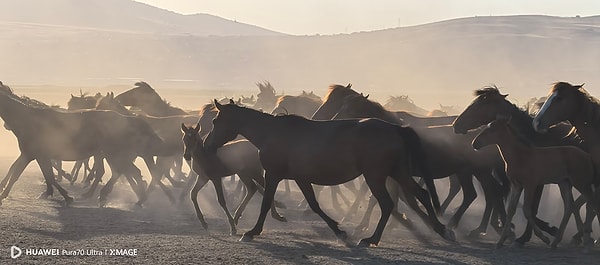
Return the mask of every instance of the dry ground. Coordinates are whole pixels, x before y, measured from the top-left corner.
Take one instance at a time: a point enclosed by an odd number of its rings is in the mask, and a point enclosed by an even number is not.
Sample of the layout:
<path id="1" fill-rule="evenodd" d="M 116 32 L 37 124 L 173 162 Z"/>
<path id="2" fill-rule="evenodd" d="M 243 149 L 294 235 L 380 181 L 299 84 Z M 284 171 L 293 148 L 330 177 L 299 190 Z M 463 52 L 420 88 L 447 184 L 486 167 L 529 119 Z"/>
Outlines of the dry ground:
<path id="1" fill-rule="evenodd" d="M 338 241 L 320 218 L 314 214 L 307 214 L 296 206 L 300 196 L 294 192 L 290 198 L 278 197 L 290 207 L 280 211 L 289 219 L 285 224 L 268 218 L 262 235 L 250 243 L 237 242 L 238 236 L 228 236 L 228 227 L 221 210 L 215 206 L 214 189 L 209 185 L 201 192 L 200 199 L 210 228 L 206 231 L 198 224 L 189 203 L 179 207 L 173 207 L 166 203 L 164 195 L 158 192 L 153 193 L 150 200 L 143 209 L 133 209 L 134 197 L 131 189 L 123 183 L 118 183 L 107 208 L 97 208 L 94 201 L 77 200 L 73 207 L 67 208 L 62 205 L 62 198 L 56 195 L 51 200 L 39 200 L 35 198 L 44 188 L 41 175 L 36 164 L 32 162 L 0 209 L 0 264 L 106 264 L 110 263 L 123 264 L 384 264 L 389 263 L 428 264 L 597 264 L 600 260 L 600 251 L 596 249 L 590 254 L 582 254 L 580 249 L 564 245 L 553 251 L 537 239 L 522 249 L 508 247 L 498 250 L 494 249 L 495 233 L 490 231 L 485 239 L 470 240 L 464 237 L 468 228 L 472 228 L 473 222 L 464 222 L 457 231 L 458 243 L 452 243 L 430 234 L 426 228 L 419 228 L 421 236 L 417 237 L 395 222 L 391 221 L 378 248 L 352 248 Z M 14 260 L 9 257 L 9 249 L 13 244 L 23 248 L 57 248 L 62 250 L 128 248 L 138 249 L 136 257 L 111 256 L 22 256 Z M 256 197 L 248 207 L 238 226 L 240 232 L 247 231 L 255 223 L 260 196 Z M 0 161 L 0 174 L 5 174 L 13 158 L 5 156 Z M 73 196 L 83 193 L 80 183 L 73 186 L 63 183 Z M 355 228 L 357 219 L 342 223 L 342 228 L 350 232 Z M 467 218 L 477 220 L 477 209 L 468 212 Z M 330 201 L 323 201 L 323 208 L 332 213 Z"/>

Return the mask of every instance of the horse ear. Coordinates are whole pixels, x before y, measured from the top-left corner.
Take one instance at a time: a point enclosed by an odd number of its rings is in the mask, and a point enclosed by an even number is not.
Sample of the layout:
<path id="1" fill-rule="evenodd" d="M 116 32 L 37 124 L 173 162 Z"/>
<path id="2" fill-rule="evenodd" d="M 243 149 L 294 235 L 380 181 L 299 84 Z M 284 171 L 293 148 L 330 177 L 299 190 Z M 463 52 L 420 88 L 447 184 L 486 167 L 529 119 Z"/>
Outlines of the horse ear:
<path id="1" fill-rule="evenodd" d="M 198 122 L 195 127 L 192 128 L 192 131 L 196 134 L 199 132 L 201 127 L 199 122 Z"/>
<path id="2" fill-rule="evenodd" d="M 347 88 L 351 88 L 352 86 L 352 84 L 351 83 L 347 83 L 349 84 L 345 87 Z"/>
<path id="3" fill-rule="evenodd" d="M 188 129 L 184 123 L 181 123 L 181 129 L 183 133 L 184 131 L 184 133 L 188 131 Z"/>
<path id="4" fill-rule="evenodd" d="M 365 99 L 369 99 L 367 98 L 371 95 L 369 94 L 367 94 L 368 95 L 364 96 Z"/>
<path id="5" fill-rule="evenodd" d="M 584 85 L 586 83 L 582 83 L 582 84 L 574 86 L 576 89 L 581 89 Z"/>
<path id="6" fill-rule="evenodd" d="M 234 103 L 233 99 L 230 98 L 229 100 L 229 104 L 234 105 L 235 105 L 235 101 Z"/>
<path id="7" fill-rule="evenodd" d="M 113 99 L 114 99 L 114 92 L 110 92 L 110 98 Z"/>
<path id="8" fill-rule="evenodd" d="M 505 95 L 499 94 L 504 98 L 505 98 L 510 94 L 503 94 Z"/>
<path id="9" fill-rule="evenodd" d="M 223 105 L 219 103 L 217 99 L 214 99 L 214 106 L 220 111 L 222 106 Z"/>
<path id="10" fill-rule="evenodd" d="M 71 98 L 75 98 L 76 97 L 72 94 L 71 93 Z"/>

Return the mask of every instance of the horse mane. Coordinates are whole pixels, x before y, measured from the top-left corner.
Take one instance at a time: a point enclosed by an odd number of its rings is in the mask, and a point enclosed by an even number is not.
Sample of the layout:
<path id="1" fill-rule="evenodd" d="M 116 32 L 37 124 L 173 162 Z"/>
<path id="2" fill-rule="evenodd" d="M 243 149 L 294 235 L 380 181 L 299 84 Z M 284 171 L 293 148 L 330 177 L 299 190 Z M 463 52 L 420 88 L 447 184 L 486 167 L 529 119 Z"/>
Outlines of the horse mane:
<path id="1" fill-rule="evenodd" d="M 323 98 L 323 102 L 329 101 L 328 100 L 329 98 L 332 93 L 336 91 L 343 91 L 341 92 L 348 93 L 353 92 L 357 94 L 359 94 L 357 92 L 351 89 L 352 84 L 349 84 L 346 86 L 341 85 L 337 84 L 333 84 L 328 87 L 328 91 L 327 92 Z"/>
<path id="2" fill-rule="evenodd" d="M 212 112 L 213 111 L 217 111 L 217 109 L 213 103 L 209 103 L 204 105 L 200 108 L 200 110 L 199 115 L 202 116 L 206 113 Z"/>
<path id="3" fill-rule="evenodd" d="M 57 105 L 50 106 L 41 101 L 34 99 L 31 98 L 27 96 L 20 96 L 16 94 L 15 94 L 12 88 L 0 82 L 0 87 L 1 87 L 8 92 L 9 97 L 29 107 L 30 107 L 38 109 L 42 109 L 59 108 L 59 106 Z"/>
<path id="4" fill-rule="evenodd" d="M 600 126 L 600 100 L 592 96 L 588 91 L 583 88 L 583 84 L 581 85 L 573 85 L 567 82 L 557 82 L 553 84 L 551 89 L 551 93 L 558 92 L 568 89 L 574 89 L 583 99 L 587 100 L 590 104 L 582 104 L 588 122 L 596 126 Z"/>
<path id="5" fill-rule="evenodd" d="M 475 90 L 473 94 L 476 96 L 491 94 L 496 94 L 501 95 L 501 94 L 497 86 L 495 85 L 489 85 L 491 86 L 486 86 L 480 89 Z"/>

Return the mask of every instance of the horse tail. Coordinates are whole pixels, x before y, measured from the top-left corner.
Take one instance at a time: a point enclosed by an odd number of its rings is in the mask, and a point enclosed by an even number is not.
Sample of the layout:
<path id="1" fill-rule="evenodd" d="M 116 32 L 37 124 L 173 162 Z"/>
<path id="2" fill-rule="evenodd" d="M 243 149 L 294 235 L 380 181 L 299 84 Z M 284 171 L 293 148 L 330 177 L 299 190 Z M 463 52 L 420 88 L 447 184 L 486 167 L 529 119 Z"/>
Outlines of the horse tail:
<path id="1" fill-rule="evenodd" d="M 439 213 L 440 209 L 440 203 L 436 188 L 433 181 L 433 177 L 431 173 L 427 164 L 427 158 L 423 147 L 420 138 L 412 127 L 399 127 L 398 131 L 405 141 L 405 142 L 410 154 L 411 168 L 420 170 L 422 179 L 424 180 L 426 187 L 430 194 L 431 200 L 436 213 Z"/>

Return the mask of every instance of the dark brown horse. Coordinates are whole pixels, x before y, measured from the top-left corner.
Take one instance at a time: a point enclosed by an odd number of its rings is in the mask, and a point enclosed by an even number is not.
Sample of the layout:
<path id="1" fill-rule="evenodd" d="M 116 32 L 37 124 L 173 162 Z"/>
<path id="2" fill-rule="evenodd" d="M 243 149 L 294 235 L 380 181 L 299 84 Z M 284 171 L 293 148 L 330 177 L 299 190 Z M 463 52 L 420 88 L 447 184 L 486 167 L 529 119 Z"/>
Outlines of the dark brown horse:
<path id="1" fill-rule="evenodd" d="M 593 211 L 597 209 L 595 200 L 592 195 L 597 183 L 594 172 L 594 166 L 590 155 L 577 147 L 569 146 L 543 147 L 534 147 L 514 131 L 509 124 L 511 118 L 501 117 L 487 125 L 473 141 L 473 147 L 477 150 L 490 145 L 497 145 L 505 162 L 506 172 L 511 182 L 511 189 L 508 203 L 506 223 L 511 223 L 520 197 L 524 191 L 523 211 L 528 223 L 532 225 L 534 233 L 544 242 L 554 247 L 560 242 L 567 224 L 573 211 L 572 187 L 576 188 L 586 199 L 588 217 L 593 217 Z M 535 194 L 539 186 L 552 183 L 558 184 L 564 204 L 563 216 L 558 230 L 552 242 L 546 237 L 536 223 L 534 214 Z M 496 247 L 501 247 L 511 232 L 511 226 L 506 225 Z M 586 218 L 585 229 L 578 224 L 580 230 L 588 231 L 587 238 L 591 229 L 591 223 L 593 218 Z"/>
<path id="2" fill-rule="evenodd" d="M 478 153 L 474 152 L 470 144 L 475 134 L 461 135 L 454 134 L 450 126 L 437 126 L 433 127 L 412 127 L 419 136 L 422 141 L 427 159 L 427 166 L 431 172 L 429 177 L 438 178 L 444 178 L 451 175 L 456 174 L 463 191 L 463 201 L 447 226 L 453 227 L 457 226 L 462 216 L 477 196 L 472 180 L 472 175 L 475 175 L 482 185 L 486 199 L 486 210 L 480 227 L 471 234 L 485 233 L 490 214 L 493 206 L 502 214 L 503 207 L 501 186 L 496 182 L 492 175 L 492 169 L 500 167 L 502 161 L 497 151 L 491 148 Z M 336 115 L 336 119 L 359 118 L 373 117 L 397 124 L 402 124 L 403 120 L 399 119 L 394 112 L 388 111 L 379 104 L 369 100 L 365 96 L 359 95 L 345 97 L 343 104 Z M 426 177 L 428 176 L 417 170 L 413 174 L 424 178 L 425 182 L 433 180 Z"/>
<path id="3" fill-rule="evenodd" d="M 324 185 L 336 185 L 352 180 L 362 174 L 371 191 L 378 200 L 382 214 L 373 236 L 361 240 L 359 245 L 364 246 L 378 244 L 393 207 L 393 202 L 385 187 L 386 178 L 390 176 L 399 183 L 405 193 L 409 204 L 438 234 L 448 239 L 454 239 L 454 234 L 440 223 L 436 216 L 428 192 L 419 187 L 410 174 L 412 165 L 411 160 L 425 162 L 423 157 L 419 139 L 412 129 L 398 126 L 375 119 L 332 121 L 311 121 L 298 116 L 274 116 L 232 104 L 222 105 L 215 101 L 215 106 L 219 111 L 213 122 L 214 127 L 205 140 L 205 145 L 208 150 L 215 150 L 240 134 L 244 136 L 260 150 L 260 159 L 265 170 L 265 190 L 259 218 L 254 228 L 244 234 L 241 241 L 249 241 L 262 232 L 266 215 L 272 203 L 278 183 L 285 178 L 294 180 L 303 193 L 311 208 L 323 219 L 339 238 L 347 238 L 346 233 L 338 228 L 338 223 L 324 213 L 317 202 L 311 184 Z M 425 206 L 427 213 L 423 212 L 418 206 L 415 197 Z"/>
<path id="4" fill-rule="evenodd" d="M 159 179 L 164 176 L 171 182 L 173 186 L 181 186 L 182 183 L 174 179 L 171 175 L 170 171 L 172 168 L 175 174 L 184 174 L 180 171 L 183 158 L 183 144 L 181 141 L 181 134 L 179 128 L 180 123 L 193 124 L 197 122 L 200 117 L 193 115 L 182 115 L 162 117 L 154 117 L 141 114 L 139 115 L 135 114 L 126 108 L 114 98 L 114 94 L 111 92 L 99 99 L 96 105 L 96 109 L 101 110 L 111 110 L 126 116 L 136 119 L 140 119 L 149 124 L 156 134 L 163 139 L 162 152 L 163 156 L 158 156 L 156 160 L 156 172 Z M 173 204 L 175 200 L 169 188 L 162 184 L 162 182 L 154 181 L 153 184 L 158 184 Z M 188 181 L 188 184 L 180 196 L 180 202 L 189 192 L 193 182 Z M 96 186 L 99 179 L 96 179 L 91 190 Z M 153 188 L 153 185 L 148 188 Z"/>
<path id="5" fill-rule="evenodd" d="M 584 140 L 593 161 L 596 169 L 600 169 L 600 104 L 598 100 L 590 95 L 583 87 L 583 85 L 573 85 L 566 82 L 558 82 L 553 85 L 547 98 L 540 110 L 533 121 L 533 126 L 536 131 L 544 133 L 549 132 L 551 126 L 567 121 L 574 126 L 578 135 Z M 590 238 L 584 238 L 584 243 L 592 242 Z M 588 231 L 584 231 L 586 235 Z"/>
<path id="6" fill-rule="evenodd" d="M 105 157 L 113 170 L 113 176 L 101 192 L 100 197 L 101 204 L 105 199 L 118 177 L 123 174 L 127 177 L 139 198 L 138 205 L 145 201 L 145 185 L 139 170 L 132 162 L 138 156 L 142 156 L 149 166 L 150 172 L 154 173 L 152 156 L 146 155 L 150 153 L 160 154 L 162 141 L 145 122 L 134 120 L 111 111 L 94 111 L 68 112 L 47 108 L 42 108 L 28 105 L 8 87 L 0 84 L 0 115 L 17 138 L 21 153 L 18 159 L 11 166 L 7 175 L 8 181 L 0 197 L 4 199 L 27 165 L 33 160 L 37 161 L 46 181 L 47 188 L 43 196 L 51 196 L 53 192 L 53 187 L 57 187 L 68 205 L 72 200 L 65 190 L 56 182 L 52 175 L 51 160 L 70 161 L 77 161 L 93 156 Z"/>
<path id="7" fill-rule="evenodd" d="M 151 116 L 161 117 L 179 115 L 187 115 L 188 113 L 179 108 L 172 106 L 161 97 L 150 85 L 145 82 L 135 82 L 135 87 L 116 96 L 115 99 L 125 106 L 137 107 L 145 113 Z"/>
<path id="8" fill-rule="evenodd" d="M 191 161 L 192 168 L 197 173 L 198 177 L 192 190 L 191 195 L 191 199 L 194 205 L 197 217 L 206 230 L 207 226 L 197 201 L 198 191 L 210 180 L 213 184 L 215 188 L 218 202 L 227 216 L 229 222 L 231 235 L 237 235 L 236 225 L 246 206 L 257 190 L 264 195 L 264 181 L 263 170 L 258 153 L 258 149 L 246 140 L 241 140 L 230 142 L 218 149 L 216 154 L 206 152 L 203 141 L 199 133 L 200 129 L 199 124 L 194 127 L 189 127 L 182 123 L 181 128 L 183 135 L 183 142 L 185 146 L 184 156 L 187 161 Z M 243 199 L 232 216 L 227 207 L 222 182 L 222 178 L 235 174 L 238 175 L 241 181 L 246 187 L 246 191 Z M 279 221 L 287 221 L 277 212 L 274 202 L 271 208 L 272 217 Z"/>
<path id="9" fill-rule="evenodd" d="M 506 99 L 507 95 L 501 94 L 497 87 L 491 86 L 474 91 L 475 98 L 471 103 L 457 118 L 452 124 L 456 133 L 465 133 L 469 130 L 475 129 L 494 121 L 498 116 L 511 117 L 510 124 L 520 135 L 535 145 L 540 147 L 568 145 L 586 149 L 580 137 L 576 134 L 571 132 L 572 126 L 563 123 L 551 128 L 547 134 L 542 134 L 535 131 L 532 124 L 533 118 L 527 110 L 521 109 Z M 523 235 L 514 242 L 523 244 L 531 238 L 532 227 L 529 223 Z M 541 198 L 543 187 L 540 187 L 536 194 L 533 212 L 534 215 L 537 214 L 537 207 Z M 537 225 L 545 231 L 550 232 L 555 229 L 549 227 L 547 223 L 541 221 L 537 219 Z M 579 218 L 578 213 L 575 218 Z"/>

